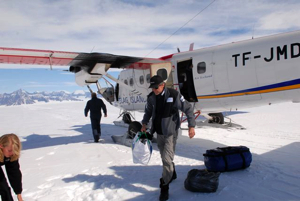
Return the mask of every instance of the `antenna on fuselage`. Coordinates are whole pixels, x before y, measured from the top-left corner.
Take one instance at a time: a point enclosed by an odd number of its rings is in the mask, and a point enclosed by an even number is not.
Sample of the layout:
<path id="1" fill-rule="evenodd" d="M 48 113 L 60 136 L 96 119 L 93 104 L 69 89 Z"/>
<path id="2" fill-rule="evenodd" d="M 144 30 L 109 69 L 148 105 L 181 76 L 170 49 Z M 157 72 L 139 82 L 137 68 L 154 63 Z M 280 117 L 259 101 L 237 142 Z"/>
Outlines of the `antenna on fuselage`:
<path id="1" fill-rule="evenodd" d="M 255 25 L 254 23 L 252 30 L 252 39 L 254 39 L 254 35 Z"/>
<path id="2" fill-rule="evenodd" d="M 189 49 L 189 51 L 193 51 L 194 49 L 194 43 L 191 43 Z"/>

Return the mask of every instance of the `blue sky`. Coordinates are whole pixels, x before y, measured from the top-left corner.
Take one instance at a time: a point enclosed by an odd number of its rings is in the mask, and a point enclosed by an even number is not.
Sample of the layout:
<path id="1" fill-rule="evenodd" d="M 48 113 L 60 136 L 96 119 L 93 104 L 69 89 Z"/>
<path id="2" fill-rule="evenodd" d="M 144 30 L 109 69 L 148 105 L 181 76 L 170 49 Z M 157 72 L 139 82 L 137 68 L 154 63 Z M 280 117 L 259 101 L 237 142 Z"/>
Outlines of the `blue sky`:
<path id="1" fill-rule="evenodd" d="M 81 90 L 88 91 L 87 87 L 81 87 L 76 84 L 74 74 L 62 71 L 62 69 L 52 69 L 54 70 L 39 68 L 37 69 L 0 69 L 0 93 L 10 93 L 14 91 L 19 89 L 23 89 L 29 92 L 40 91 L 60 91 L 65 90 L 63 91 L 73 92 L 77 90 Z M 119 72 L 111 72 L 109 73 L 117 79 Z M 97 90 L 96 86 L 91 85 L 92 90 L 95 91 Z M 100 82 L 101 86 L 106 86 L 104 82 Z"/>
<path id="2" fill-rule="evenodd" d="M 0 1 L 0 47 L 7 47 L 54 50 L 77 52 L 100 52 L 121 55 L 159 57 L 176 52 L 177 46 L 183 51 L 188 49 L 190 43 L 194 43 L 194 49 L 237 41 L 272 34 L 296 30 L 300 29 L 299 11 L 300 7 L 300 1 L 296 0 L 201 0 L 164 0 L 160 1 L 140 0 L 71 0 L 50 1 L 44 0 L 36 0 L 26 1 L 11 0 L 9 1 Z M 0 93 L 7 93 L 21 88 L 29 92 L 38 91 L 56 91 L 61 90 L 72 91 L 86 89 L 75 84 L 73 74 L 67 73 L 58 68 L 50 71 L 48 66 L 39 69 L 24 65 L 8 65 L 0 64 Z M 117 78 L 117 72 L 110 72 Z M 210 3 L 213 3 L 204 10 Z M 158 48 L 155 48 L 164 41 Z"/>

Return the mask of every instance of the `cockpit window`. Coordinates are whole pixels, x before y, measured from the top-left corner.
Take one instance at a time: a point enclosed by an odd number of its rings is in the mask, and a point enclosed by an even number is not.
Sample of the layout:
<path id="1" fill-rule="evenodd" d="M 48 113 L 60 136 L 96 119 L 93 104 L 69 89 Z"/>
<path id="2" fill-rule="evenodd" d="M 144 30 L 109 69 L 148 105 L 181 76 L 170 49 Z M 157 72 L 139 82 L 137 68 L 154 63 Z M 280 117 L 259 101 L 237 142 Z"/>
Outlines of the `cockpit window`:
<path id="1" fill-rule="evenodd" d="M 157 75 L 158 75 L 164 79 L 162 80 L 166 80 L 167 78 L 167 70 L 163 68 L 164 69 L 160 69 L 157 71 Z"/>

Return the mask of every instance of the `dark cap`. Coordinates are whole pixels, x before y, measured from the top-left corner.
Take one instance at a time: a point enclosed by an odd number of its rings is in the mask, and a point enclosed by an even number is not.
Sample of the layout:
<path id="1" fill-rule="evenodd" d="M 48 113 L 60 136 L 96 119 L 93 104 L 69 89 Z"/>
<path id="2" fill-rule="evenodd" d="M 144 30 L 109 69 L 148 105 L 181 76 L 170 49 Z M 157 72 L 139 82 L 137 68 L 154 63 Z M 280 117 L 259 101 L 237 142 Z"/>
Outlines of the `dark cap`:
<path id="1" fill-rule="evenodd" d="M 162 79 L 163 78 L 157 75 L 154 75 L 156 76 L 151 77 L 150 81 L 150 85 L 149 88 L 153 88 L 158 87 L 159 84 L 163 83 L 164 80 Z"/>

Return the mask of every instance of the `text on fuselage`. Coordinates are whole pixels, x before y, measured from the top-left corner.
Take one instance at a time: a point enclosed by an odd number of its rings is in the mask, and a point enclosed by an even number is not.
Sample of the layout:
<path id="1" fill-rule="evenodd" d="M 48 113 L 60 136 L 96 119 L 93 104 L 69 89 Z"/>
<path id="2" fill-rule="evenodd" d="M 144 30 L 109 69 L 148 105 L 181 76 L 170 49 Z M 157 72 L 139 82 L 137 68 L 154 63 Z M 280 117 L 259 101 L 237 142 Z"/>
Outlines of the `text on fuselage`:
<path id="1" fill-rule="evenodd" d="M 264 57 L 264 61 L 266 62 L 270 62 L 274 60 L 276 60 L 278 61 L 282 59 L 293 59 L 299 57 L 300 57 L 300 43 L 294 43 L 289 46 L 288 45 L 273 47 L 270 48 L 270 55 L 269 55 L 266 57 Z M 245 66 L 247 60 L 250 60 L 252 52 L 250 50 L 249 52 L 245 52 L 241 54 L 236 54 L 232 55 L 235 61 L 235 67 L 238 67 L 238 62 L 240 59 L 240 55 L 241 57 L 243 66 Z M 254 59 L 258 59 L 262 57 L 261 55 L 257 55 L 253 56 Z"/>
<path id="2" fill-rule="evenodd" d="M 147 99 L 146 98 L 139 95 L 135 95 L 137 96 L 130 96 L 128 100 L 128 97 L 125 97 L 119 98 L 118 102 L 122 105 L 123 104 L 138 103 L 146 103 L 147 101 Z"/>

